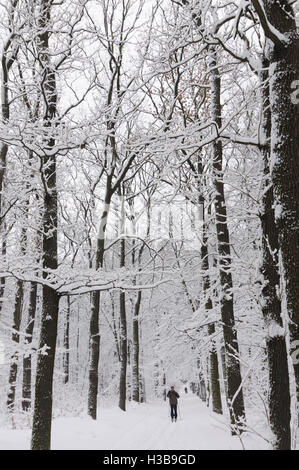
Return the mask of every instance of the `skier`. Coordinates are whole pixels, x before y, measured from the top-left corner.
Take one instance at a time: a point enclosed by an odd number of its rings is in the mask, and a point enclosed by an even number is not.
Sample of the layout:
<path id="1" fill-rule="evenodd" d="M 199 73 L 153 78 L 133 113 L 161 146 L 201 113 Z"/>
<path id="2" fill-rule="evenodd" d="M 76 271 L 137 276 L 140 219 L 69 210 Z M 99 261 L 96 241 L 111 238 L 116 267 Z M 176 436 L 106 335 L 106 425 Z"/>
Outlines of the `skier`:
<path id="1" fill-rule="evenodd" d="M 186 386 L 184 390 L 186 394 L 187 392 L 188 394 L 188 390 Z"/>
<path id="2" fill-rule="evenodd" d="M 171 419 L 173 423 L 174 418 L 176 423 L 177 419 L 177 407 L 179 395 L 175 390 L 174 386 L 171 386 L 171 388 L 168 392 L 167 396 L 169 399 L 169 401 L 171 409 Z"/>

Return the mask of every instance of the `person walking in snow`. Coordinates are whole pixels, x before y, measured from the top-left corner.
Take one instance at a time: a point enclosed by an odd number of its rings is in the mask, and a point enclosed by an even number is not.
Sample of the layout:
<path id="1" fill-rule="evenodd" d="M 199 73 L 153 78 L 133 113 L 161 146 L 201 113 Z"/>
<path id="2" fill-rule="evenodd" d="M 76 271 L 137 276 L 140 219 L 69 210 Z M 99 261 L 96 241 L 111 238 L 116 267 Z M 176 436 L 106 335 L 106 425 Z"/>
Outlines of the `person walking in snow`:
<path id="1" fill-rule="evenodd" d="M 177 421 L 177 408 L 179 395 L 175 390 L 174 386 L 171 386 L 171 388 L 168 392 L 167 396 L 169 399 L 170 406 L 171 410 L 171 419 L 173 423 L 173 420 Z"/>

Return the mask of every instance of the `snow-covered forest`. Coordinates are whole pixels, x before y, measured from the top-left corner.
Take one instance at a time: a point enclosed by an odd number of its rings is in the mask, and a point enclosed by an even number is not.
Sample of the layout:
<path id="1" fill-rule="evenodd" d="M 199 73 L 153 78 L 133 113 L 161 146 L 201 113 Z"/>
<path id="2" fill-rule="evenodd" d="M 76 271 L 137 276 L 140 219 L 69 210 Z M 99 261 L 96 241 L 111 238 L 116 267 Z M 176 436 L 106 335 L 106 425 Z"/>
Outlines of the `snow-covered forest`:
<path id="1" fill-rule="evenodd" d="M 298 448 L 299 370 L 299 36 L 298 32 L 299 2 L 290 0 L 3 0 L 0 5 L 1 81 L 0 170 L 0 449 L 51 449 L 152 448 L 293 449 Z M 181 414 L 176 424 L 171 424 L 167 394 L 172 384 L 178 390 Z"/>

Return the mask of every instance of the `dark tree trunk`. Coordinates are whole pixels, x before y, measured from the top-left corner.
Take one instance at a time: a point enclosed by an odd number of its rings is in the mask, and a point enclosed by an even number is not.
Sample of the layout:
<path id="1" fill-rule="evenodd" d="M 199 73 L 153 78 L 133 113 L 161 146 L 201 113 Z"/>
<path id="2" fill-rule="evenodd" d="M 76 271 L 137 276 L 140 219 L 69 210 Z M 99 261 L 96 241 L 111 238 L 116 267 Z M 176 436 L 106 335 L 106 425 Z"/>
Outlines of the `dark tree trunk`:
<path id="1" fill-rule="evenodd" d="M 132 399 L 132 377 L 131 358 L 131 354 L 132 342 L 128 340 L 127 343 L 127 398 L 130 402 Z M 128 375 L 128 369 L 129 371 L 129 378 Z"/>
<path id="2" fill-rule="evenodd" d="M 100 350 L 99 316 L 100 304 L 100 291 L 96 291 L 91 294 L 92 303 L 91 304 L 90 336 L 90 342 L 89 346 L 90 350 L 89 371 L 89 380 L 88 403 L 88 413 L 94 421 L 97 417 L 97 406 L 98 384 L 98 373 Z"/>
<path id="3" fill-rule="evenodd" d="M 0 207 L 2 212 L 3 204 L 2 205 L 3 200 L 4 178 L 6 167 L 6 160 L 8 149 L 8 148 L 7 144 L 2 144 L 0 152 L 0 199 Z"/>
<path id="4" fill-rule="evenodd" d="M 64 382 L 65 384 L 69 382 L 69 369 L 70 365 L 69 356 L 69 341 L 70 319 L 70 298 L 68 295 L 67 297 L 66 317 L 65 320 L 64 341 L 63 365 L 64 377 Z"/>
<path id="5" fill-rule="evenodd" d="M 98 374 L 100 351 L 100 337 L 99 324 L 100 302 L 100 291 L 94 291 L 91 295 L 91 307 L 90 330 L 90 340 L 89 349 L 90 353 L 89 366 L 89 379 L 88 402 L 88 414 L 93 419 L 97 419 L 97 407 L 98 385 Z M 112 195 L 109 188 L 106 192 L 105 206 L 101 218 L 97 243 L 96 264 L 96 270 L 103 266 L 105 238 L 105 234 L 110 203 Z M 107 180 L 107 187 L 110 188 L 111 181 Z"/>
<path id="6" fill-rule="evenodd" d="M 264 194 L 263 201 L 263 211 L 261 218 L 263 237 L 262 247 L 263 251 L 263 257 L 262 272 L 264 277 L 263 298 L 262 308 L 267 334 L 266 340 L 267 354 L 269 369 L 269 403 L 270 425 L 275 438 L 274 449 L 279 450 L 291 449 L 290 412 L 290 393 L 287 349 L 283 325 L 281 300 L 279 296 L 280 287 L 279 262 L 279 249 L 278 234 L 275 220 L 273 187 L 270 183 L 269 166 L 270 153 L 271 119 L 269 88 L 268 61 L 265 60 L 263 64 L 262 82 L 263 98 L 263 125 L 264 135 L 267 140 L 267 145 L 263 148 L 265 185 L 267 189 Z"/>
<path id="7" fill-rule="evenodd" d="M 197 395 L 199 396 L 202 401 L 206 402 L 207 400 L 207 393 L 206 384 L 202 370 L 201 358 L 199 356 L 197 360 L 198 378 Z"/>
<path id="8" fill-rule="evenodd" d="M 119 394 L 119 407 L 124 411 L 126 411 L 126 385 L 127 363 L 127 334 L 126 311 L 126 305 L 125 292 L 122 290 L 120 293 L 120 346 L 121 366 L 120 371 Z M 120 254 L 120 267 L 125 267 L 125 239 L 123 238 L 120 243 L 121 243 Z"/>
<path id="9" fill-rule="evenodd" d="M 145 403 L 146 401 L 146 396 L 145 379 L 142 364 L 143 366 L 143 350 L 144 349 L 140 348 L 140 360 L 141 366 L 139 369 L 139 391 L 140 403 Z M 139 339 L 141 345 L 142 343 L 142 330 L 140 327 L 139 334 Z"/>
<path id="10" fill-rule="evenodd" d="M 92 301 L 90 327 L 90 353 L 89 376 L 88 409 L 88 414 L 95 420 L 97 416 L 98 375 L 100 347 L 99 317 L 100 307 L 100 291 L 94 291 L 91 297 Z M 105 235 L 110 207 L 111 199 L 114 193 L 120 186 L 121 182 L 125 176 L 134 158 L 131 158 L 117 183 L 113 187 L 112 182 L 115 169 L 114 165 L 107 177 L 106 186 L 105 205 L 102 213 L 98 236 L 96 258 L 96 270 L 103 266 L 105 240 Z M 111 146 L 113 157 L 115 157 L 115 138 L 113 134 L 113 122 L 109 128 L 112 142 Z"/>
<path id="11" fill-rule="evenodd" d="M 12 341 L 17 344 L 19 344 L 20 338 L 19 334 L 21 322 L 22 313 L 23 297 L 23 282 L 19 280 L 17 282 L 17 288 L 15 298 L 15 302 L 13 316 L 13 326 Z M 11 358 L 11 362 L 9 376 L 9 387 L 7 399 L 7 406 L 9 411 L 13 411 L 15 406 L 16 383 L 18 367 L 18 363 L 19 355 L 18 351 L 15 351 Z"/>
<path id="12" fill-rule="evenodd" d="M 48 450 L 51 446 L 51 438 L 53 381 L 57 334 L 57 330 L 59 306 L 59 297 L 56 291 L 46 284 L 42 286 L 42 304 L 41 327 L 35 386 L 35 398 L 31 445 L 33 450 Z M 55 141 L 51 137 L 46 148 L 41 173 L 45 188 L 42 226 L 43 230 L 43 278 L 47 279 L 47 270 L 56 270 L 58 265 L 57 232 L 57 224 L 58 220 L 57 209 L 56 168 L 56 155 L 47 155 L 47 150 L 54 149 Z M 40 52 L 43 80 L 45 113 L 44 122 L 46 127 L 50 127 L 57 112 L 56 77 L 50 63 L 49 46 L 49 27 L 52 2 L 48 0 L 42 0 L 39 21 L 40 32 L 38 45 Z"/>
<path id="13" fill-rule="evenodd" d="M 166 401 L 167 397 L 166 381 L 166 375 L 164 371 L 163 376 L 163 388 L 164 386 L 163 391 L 163 400 Z"/>
<path id="14" fill-rule="evenodd" d="M 140 400 L 139 386 L 140 384 L 139 361 L 139 317 L 138 319 L 140 309 L 142 292 L 138 290 L 136 302 L 134 307 L 133 330 L 133 363 L 132 370 L 133 388 L 132 399 L 137 402 L 141 401 Z"/>
<path id="15" fill-rule="evenodd" d="M 133 347 L 132 384 L 132 399 L 137 402 L 141 402 L 141 391 L 140 387 L 141 382 L 140 371 L 140 339 L 141 333 L 139 332 L 140 328 L 140 323 L 139 316 L 141 304 L 142 296 L 142 291 L 138 290 L 134 305 L 132 326 L 133 334 L 133 339 L 132 343 Z M 134 228 L 134 233 L 136 233 L 136 223 L 134 207 L 134 199 L 131 199 L 129 203 L 131 207 L 131 221 Z M 147 205 L 147 237 L 149 237 L 151 220 L 150 215 L 150 198 Z M 136 263 L 136 251 L 135 240 L 133 240 L 132 255 L 132 266 L 134 267 Z M 145 246 L 143 243 L 138 254 L 138 259 L 139 267 L 141 262 L 142 256 Z M 133 281 L 135 285 L 136 283 L 137 275 Z"/>
<path id="16" fill-rule="evenodd" d="M 1 315 L 4 299 L 5 285 L 6 279 L 5 277 L 1 277 L 0 280 L 0 315 Z M 6 253 L 6 233 L 5 235 L 4 233 L 3 238 L 1 245 L 1 252 L 3 261 L 5 261 Z M 5 223 L 3 226 L 3 230 L 5 227 Z M 5 230 L 2 231 L 5 233 Z"/>
<path id="17" fill-rule="evenodd" d="M 295 15 L 291 2 L 280 0 L 264 0 L 264 5 L 268 20 L 277 30 L 285 36 L 285 42 L 274 39 L 270 50 L 270 65 L 269 70 L 271 105 L 271 148 L 270 167 L 273 184 L 275 206 L 276 208 L 275 214 L 284 269 L 288 315 L 290 319 L 291 355 L 294 367 L 297 395 L 297 407 L 299 402 L 299 259 L 299 147 L 298 143 L 299 127 L 299 101 L 295 94 L 296 82 L 299 78 L 299 37 L 296 26 Z M 266 36 L 271 36 L 271 32 L 267 28 L 267 24 L 261 20 Z M 258 5 L 254 3 L 259 14 Z"/>
<path id="18" fill-rule="evenodd" d="M 220 386 L 219 375 L 218 358 L 216 346 L 214 339 L 212 337 L 211 342 L 211 349 L 209 355 L 209 372 L 213 411 L 217 413 L 222 414 L 222 406 Z M 203 274 L 204 280 L 203 287 L 206 298 L 205 309 L 208 317 L 210 311 L 212 310 L 212 301 L 209 293 L 210 289 L 209 266 L 207 240 L 204 234 L 201 250 L 201 254 Z M 208 333 L 211 338 L 215 333 L 215 324 L 213 323 L 208 325 Z M 203 230 L 205 231 L 205 227 Z"/>
<path id="19" fill-rule="evenodd" d="M 7 124 L 9 121 L 10 116 L 9 97 L 9 90 L 8 79 L 9 71 L 15 59 L 8 60 L 7 55 L 10 51 L 6 50 L 3 54 L 1 60 L 2 77 L 1 90 L 1 119 L 2 123 Z M 4 184 L 6 168 L 6 164 L 8 149 L 8 145 L 4 142 L 2 142 L 0 152 L 0 213 L 2 214 L 4 206 L 4 200 L 3 196 L 4 192 Z M 2 309 L 4 292 L 5 288 L 6 278 L 1 276 L 0 281 L 0 315 Z M 5 259 L 6 253 L 6 247 L 5 232 L 3 229 L 2 249 L 2 253 L 3 259 Z M 3 221 L 1 218 L 0 225 Z"/>
<path id="20" fill-rule="evenodd" d="M 2 75 L 1 94 L 1 114 L 2 122 L 8 124 L 10 116 L 9 99 L 9 93 L 8 78 L 9 70 L 13 62 L 7 60 L 7 51 L 2 55 L 1 62 Z M 4 141 L 1 145 L 0 156 L 0 209 L 2 212 L 3 200 L 4 178 L 6 170 L 6 161 L 8 150 L 8 146 Z"/>
<path id="21" fill-rule="evenodd" d="M 231 270 L 230 240 L 227 222 L 227 217 L 223 178 L 223 171 L 222 164 L 223 154 L 222 141 L 219 139 L 213 143 L 213 169 L 214 173 L 215 195 L 216 231 L 217 235 L 219 259 L 220 281 L 222 293 L 221 306 L 221 315 L 223 326 L 224 343 L 226 351 L 227 371 L 227 385 L 228 399 L 232 432 L 236 432 L 235 426 L 238 426 L 241 433 L 245 419 L 245 413 L 239 357 L 239 349 L 234 316 L 233 285 Z M 221 92 L 221 80 L 214 55 L 210 62 L 211 108 L 211 118 L 220 130 L 222 125 L 220 96 Z"/>
<path id="22" fill-rule="evenodd" d="M 121 361 L 120 354 L 119 333 L 116 323 L 115 314 L 115 302 L 114 298 L 113 293 L 110 292 L 111 305 L 112 329 L 113 334 L 115 342 L 116 352 L 119 362 Z"/>
<path id="23" fill-rule="evenodd" d="M 140 384 L 139 388 L 140 394 L 140 403 L 145 403 L 146 401 L 145 384 L 145 380 L 143 374 L 140 374 Z"/>
<path id="24" fill-rule="evenodd" d="M 30 348 L 33 338 L 33 333 L 35 321 L 37 302 L 37 283 L 31 281 L 29 291 L 29 299 L 27 323 L 25 330 L 25 344 L 28 348 L 23 358 L 23 372 L 22 395 L 22 407 L 23 411 L 31 411 L 31 400 L 32 362 L 32 358 Z M 27 244 L 27 229 L 23 228 L 23 253 L 26 254 Z M 30 202 L 27 198 L 26 205 L 26 214 L 28 219 Z M 33 157 L 33 152 L 29 152 L 29 163 L 30 167 Z M 26 187 L 29 192 L 30 189 L 30 179 L 26 183 Z M 36 242 L 38 246 L 40 242 L 40 237 L 38 237 Z M 37 256 L 37 263 L 38 265 L 41 259 Z M 31 178 L 33 177 L 33 173 L 31 173 Z M 36 196 L 38 198 L 37 193 Z"/>
<path id="25" fill-rule="evenodd" d="M 29 411 L 31 408 L 31 375 L 32 373 L 31 368 L 31 364 L 32 360 L 30 352 L 25 354 L 23 361 L 23 375 L 22 398 L 22 407 L 23 411 Z M 30 284 L 29 303 L 27 324 L 25 332 L 26 336 L 25 338 L 26 343 L 29 347 L 32 342 L 36 311 L 37 299 L 37 283 L 33 282 Z"/>
<path id="26" fill-rule="evenodd" d="M 207 390 L 205 381 L 201 374 L 199 376 L 199 396 L 202 401 L 205 402 L 207 401 Z"/>
<path id="27" fill-rule="evenodd" d="M 38 355 L 35 389 L 35 398 L 32 433 L 32 450 L 49 450 L 51 446 L 52 403 L 54 366 L 57 334 L 57 326 L 59 298 L 56 291 L 47 286 L 43 286 L 43 297 L 41 325 L 40 344 L 40 351 Z M 43 354 L 44 350 L 47 354 Z"/>
<path id="28" fill-rule="evenodd" d="M 32 434 L 32 450 L 46 450 L 51 448 L 51 438 L 53 379 L 56 347 L 59 304 L 59 297 L 56 291 L 47 285 L 43 285 L 42 292 L 42 304 L 41 327 L 38 358 L 37 363 L 35 390 L 35 399 Z M 49 193 L 45 194 L 44 201 L 43 228 L 43 268 L 53 270 L 57 269 L 57 204 L 56 181 L 56 160 L 52 157 L 47 157 L 45 173 Z M 43 270 L 43 277 L 47 279 L 47 274 Z"/>
<path id="29" fill-rule="evenodd" d="M 41 327 L 36 375 L 35 392 L 35 399 L 32 434 L 32 450 L 46 450 L 51 448 L 51 433 L 53 380 L 57 334 L 57 329 L 59 305 L 59 297 L 56 291 L 47 285 L 43 285 L 42 290 L 42 304 Z M 47 181 L 48 191 L 44 197 L 43 230 L 43 278 L 47 278 L 46 269 L 57 270 L 57 203 L 56 180 L 56 161 L 54 157 L 47 157 L 45 163 L 45 167 L 44 174 Z"/>
<path id="30" fill-rule="evenodd" d="M 226 400 L 226 402 L 228 397 L 227 392 L 227 376 L 226 363 L 226 359 L 225 348 L 223 345 L 221 348 L 221 359 L 222 371 L 223 379 L 224 389 Z"/>
<path id="31" fill-rule="evenodd" d="M 213 411 L 219 414 L 222 414 L 222 406 L 219 373 L 217 349 L 213 336 L 215 333 L 215 324 L 213 323 L 208 325 L 208 333 L 211 338 L 211 349 L 209 355 L 209 379 L 211 391 Z M 205 212 L 204 199 L 199 187 L 200 195 L 199 202 L 202 206 L 203 222 L 203 236 L 201 250 L 201 261 L 203 276 L 203 289 L 205 297 L 205 305 L 206 315 L 210 323 L 209 314 L 213 307 L 210 291 L 211 285 L 210 286 L 209 264 L 209 260 L 207 230 L 207 225 L 205 221 Z M 202 164 L 199 160 L 198 169 L 198 173 L 202 175 Z"/>
<path id="32" fill-rule="evenodd" d="M 213 411 L 219 414 L 222 414 L 222 405 L 220 385 L 219 374 L 218 358 L 216 346 L 214 341 L 212 339 L 212 344 L 210 354 L 209 361 L 210 359 L 209 366 L 210 375 L 209 373 L 211 389 Z M 208 326 L 209 335 L 213 335 L 215 332 L 215 325 L 213 324 Z"/>
<path id="33" fill-rule="evenodd" d="M 158 397 L 159 395 L 159 375 L 160 377 L 159 370 L 159 366 L 158 359 L 156 359 L 154 365 L 154 384 L 155 396 Z"/>
<path id="34" fill-rule="evenodd" d="M 77 386 L 79 384 L 80 368 L 80 352 L 79 354 L 80 346 L 80 322 L 79 307 L 78 309 L 77 324 L 76 343 L 76 382 Z"/>

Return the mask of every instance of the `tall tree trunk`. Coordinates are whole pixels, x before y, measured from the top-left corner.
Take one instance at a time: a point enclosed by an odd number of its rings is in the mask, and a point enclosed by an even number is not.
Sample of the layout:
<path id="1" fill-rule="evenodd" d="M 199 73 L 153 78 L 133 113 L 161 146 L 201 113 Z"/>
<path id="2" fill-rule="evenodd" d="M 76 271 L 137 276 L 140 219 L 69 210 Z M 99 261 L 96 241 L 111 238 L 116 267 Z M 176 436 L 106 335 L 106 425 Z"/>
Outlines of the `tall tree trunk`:
<path id="1" fill-rule="evenodd" d="M 211 347 L 209 355 L 209 379 L 213 411 L 219 414 L 222 414 L 222 405 L 220 385 L 219 374 L 219 370 L 217 350 L 213 336 L 215 333 L 215 324 L 209 322 L 208 328 L 208 333 L 211 338 Z M 209 314 L 213 307 L 210 292 L 209 261 L 208 256 L 208 241 L 206 235 L 206 225 L 204 222 L 203 227 L 203 238 L 201 250 L 201 255 L 203 275 L 203 289 L 206 297 L 205 306 L 205 310 L 209 321 Z"/>
<path id="2" fill-rule="evenodd" d="M 89 371 L 89 379 L 88 402 L 88 413 L 92 419 L 97 419 L 97 406 L 98 384 L 98 372 L 100 349 L 99 317 L 100 303 L 100 291 L 96 291 L 91 294 L 91 301 L 92 303 L 91 308 L 90 331 L 90 341 L 89 346 L 90 350 Z"/>
<path id="3" fill-rule="evenodd" d="M 160 378 L 159 365 L 158 358 L 156 358 L 154 364 L 154 384 L 155 396 L 158 397 L 159 395 L 159 376 Z"/>
<path id="4" fill-rule="evenodd" d="M 99 311 L 100 313 L 100 291 L 94 291 L 91 295 L 91 307 L 90 330 L 90 341 L 89 348 L 90 352 L 89 367 L 89 379 L 88 402 L 88 414 L 93 419 L 97 419 L 97 406 L 98 384 L 98 373 L 100 350 Z M 101 218 L 98 236 L 96 259 L 96 270 L 103 266 L 105 238 L 105 234 L 111 198 L 112 195 L 109 190 L 106 191 L 105 206 Z M 110 179 L 107 183 L 107 187 L 110 186 Z"/>
<path id="5" fill-rule="evenodd" d="M 132 343 L 131 339 L 130 342 L 128 339 L 127 344 L 127 387 L 127 391 L 126 396 L 127 394 L 127 398 L 130 402 L 132 399 L 132 376 L 131 357 Z"/>
<path id="6" fill-rule="evenodd" d="M 77 323 L 76 342 L 76 382 L 77 386 L 79 385 L 80 369 L 80 352 L 79 354 L 80 346 L 80 318 L 79 309 L 78 307 L 77 319 Z"/>
<path id="7" fill-rule="evenodd" d="M 219 372 L 218 358 L 216 346 L 214 341 L 212 339 L 212 343 L 211 350 L 209 356 L 210 386 L 211 384 L 212 405 L 213 411 L 219 414 L 222 414 L 222 405 L 220 385 Z M 211 337 L 215 332 L 215 325 L 213 324 L 208 326 L 208 332 Z"/>
<path id="8" fill-rule="evenodd" d="M 263 255 L 262 271 L 264 278 L 262 309 L 267 333 L 266 342 L 269 371 L 269 403 L 270 425 L 275 438 L 274 449 L 279 450 L 291 449 L 290 412 L 290 390 L 288 364 L 287 349 L 283 325 L 281 300 L 279 295 L 280 287 L 279 262 L 279 249 L 278 234 L 275 220 L 273 187 L 270 183 L 269 168 L 270 153 L 271 119 L 268 67 L 269 63 L 265 60 L 263 64 L 262 82 L 263 98 L 263 126 L 264 136 L 267 140 L 267 144 L 263 150 L 265 185 L 266 189 L 263 199 L 263 211 L 261 218 L 263 237 L 262 245 Z"/>
<path id="9" fill-rule="evenodd" d="M 22 407 L 23 411 L 29 411 L 31 408 L 31 388 L 32 360 L 31 353 L 27 352 L 23 359 L 23 373 L 22 396 Z M 26 343 L 29 347 L 32 342 L 36 311 L 37 299 L 37 283 L 33 281 L 30 285 L 29 302 L 27 325 L 25 331 L 25 339 Z"/>
<path id="10" fill-rule="evenodd" d="M 9 70 L 12 64 L 7 57 L 7 50 L 3 54 L 1 60 L 2 77 L 1 90 L 1 113 L 2 123 L 8 124 L 10 116 L 9 99 L 9 93 L 8 78 Z M 3 202 L 3 196 L 4 178 L 6 170 L 6 161 L 8 150 L 8 145 L 4 142 L 2 142 L 0 152 L 0 210 L 2 210 Z"/>
<path id="11" fill-rule="evenodd" d="M 200 398 L 202 401 L 206 402 L 207 398 L 207 394 L 206 383 L 204 377 L 204 373 L 203 375 L 202 368 L 201 360 L 198 356 L 197 362 L 198 376 L 199 380 L 198 383 L 197 394 Z"/>
<path id="12" fill-rule="evenodd" d="M 231 270 L 231 264 L 230 241 L 227 219 L 226 204 L 224 190 L 222 161 L 223 155 L 222 141 L 219 139 L 213 143 L 213 165 L 215 190 L 215 200 L 216 228 L 219 257 L 220 282 L 222 291 L 221 306 L 221 315 L 223 326 L 224 343 L 226 351 L 227 373 L 227 387 L 230 417 L 232 428 L 232 433 L 236 432 L 235 426 L 238 426 L 240 433 L 242 430 L 242 424 L 245 420 L 245 413 L 239 357 L 239 348 L 234 316 L 233 285 Z M 222 124 L 220 95 L 221 97 L 221 80 L 214 53 L 212 55 L 210 65 L 211 107 L 211 118 L 220 130 Z"/>
<path id="13" fill-rule="evenodd" d="M 166 401 L 167 397 L 166 381 L 166 374 L 164 371 L 163 376 L 162 382 L 163 388 L 163 400 Z"/>
<path id="14" fill-rule="evenodd" d="M 10 38 L 3 48 L 5 52 L 2 54 L 1 61 L 1 72 L 2 70 L 1 79 L 2 79 L 1 86 L 1 120 L 3 124 L 8 124 L 10 116 L 9 93 L 9 87 L 8 83 L 9 71 L 14 61 L 13 55 L 11 55 L 11 59 L 8 58 L 10 53 L 9 48 Z M 4 182 L 6 170 L 6 165 L 8 149 L 8 145 L 4 142 L 2 142 L 0 152 L 0 213 L 2 214 L 4 206 Z M 0 281 L 0 315 L 2 309 L 4 292 L 5 288 L 6 278 L 1 276 Z M 5 230 L 3 230 L 5 227 L 5 222 L 2 228 L 3 232 L 2 247 L 2 255 L 5 259 L 6 251 L 6 247 Z M 1 218 L 0 226 L 3 221 Z"/>
<path id="15" fill-rule="evenodd" d="M 120 351 L 121 365 L 120 370 L 119 393 L 119 407 L 124 411 L 126 411 L 126 397 L 127 389 L 126 385 L 127 365 L 127 331 L 126 308 L 126 300 L 125 291 L 121 289 L 119 303 L 120 301 Z M 121 226 L 122 224 L 121 233 L 122 237 L 120 244 L 120 269 L 125 267 L 125 254 L 126 249 L 125 242 L 125 234 L 124 225 L 125 221 L 124 200 L 122 200 L 121 217 Z"/>
<path id="16" fill-rule="evenodd" d="M 226 360 L 225 347 L 223 346 L 222 345 L 220 354 L 221 356 L 221 361 L 222 371 L 224 390 L 226 399 L 226 403 L 228 398 L 227 391 L 227 375 L 226 364 Z"/>
<path id="17" fill-rule="evenodd" d="M 140 377 L 139 386 L 139 391 L 140 403 L 145 403 L 146 401 L 146 392 L 145 381 L 143 365 L 143 349 L 144 348 L 140 347 L 140 363 L 141 365 L 139 369 L 139 379 Z M 139 339 L 141 346 L 142 344 L 142 329 L 140 323 L 139 324 Z"/>
<path id="18" fill-rule="evenodd" d="M 6 279 L 5 277 L 1 277 L 0 280 L 0 316 L 1 314 L 4 300 L 4 296 Z M 2 229 L 3 229 L 3 238 L 1 244 L 1 252 L 3 261 L 5 261 L 6 253 L 6 247 L 7 243 L 6 240 L 7 234 L 5 233 L 6 231 L 6 226 L 4 222 Z"/>
<path id="19" fill-rule="evenodd" d="M 205 202 L 200 182 L 200 177 L 203 173 L 203 169 L 201 157 L 199 157 L 197 166 L 198 180 L 197 184 L 198 188 L 199 196 L 198 200 L 203 219 L 201 255 L 201 263 L 203 279 L 203 290 L 205 297 L 205 309 L 207 318 L 209 322 L 208 329 L 208 333 L 211 338 L 211 348 L 209 354 L 209 380 L 211 391 L 213 411 L 219 414 L 222 414 L 222 405 L 220 385 L 219 374 L 218 358 L 216 344 L 213 336 L 215 333 L 215 323 L 210 323 L 209 314 L 212 310 L 213 307 L 210 290 L 211 287 L 209 269 L 209 252 L 208 247 L 207 224 L 205 216 Z"/>
<path id="20" fill-rule="evenodd" d="M 145 379 L 143 373 L 140 373 L 140 388 L 139 386 L 140 394 L 140 403 L 145 403 L 146 401 L 145 381 Z"/>
<path id="21" fill-rule="evenodd" d="M 31 281 L 29 291 L 29 299 L 27 323 L 25 330 L 25 344 L 27 345 L 28 349 L 23 358 L 23 372 L 22 395 L 22 407 L 23 411 L 27 411 L 31 410 L 31 391 L 32 357 L 29 349 L 33 339 L 33 333 L 35 321 L 37 302 L 37 283 Z M 23 228 L 23 252 L 26 253 L 27 247 L 27 229 Z M 29 213 L 30 201 L 28 197 L 26 204 L 26 215 L 28 219 Z M 33 156 L 33 152 L 29 151 L 29 164 L 31 167 Z M 39 252 L 40 237 L 38 236 L 36 240 L 36 247 Z M 30 191 L 31 182 L 29 179 L 26 183 L 26 189 Z M 37 266 L 40 262 L 40 252 L 37 258 Z M 34 173 L 31 173 L 30 177 L 33 179 Z M 40 197 L 36 194 L 37 199 Z"/>
<path id="22" fill-rule="evenodd" d="M 57 336 L 57 330 L 59 306 L 59 296 L 56 291 L 44 283 L 42 290 L 42 306 L 40 339 L 36 373 L 35 392 L 35 398 L 31 445 L 33 450 L 48 450 L 51 446 L 51 439 L 53 379 Z M 44 201 L 42 227 L 43 231 L 43 278 L 47 279 L 47 270 L 56 270 L 58 265 L 57 232 L 57 224 L 58 220 L 57 207 L 56 166 L 56 155 L 50 152 L 55 145 L 54 139 L 50 138 L 45 150 L 45 155 L 41 171 L 41 175 L 44 185 Z M 49 50 L 50 22 L 52 0 L 42 0 L 39 21 L 40 34 L 38 38 L 42 70 L 45 107 L 45 115 L 44 119 L 45 127 L 50 127 L 57 113 L 57 99 L 55 70 L 51 67 Z"/>
<path id="23" fill-rule="evenodd" d="M 52 397 L 53 389 L 53 380 L 55 356 L 57 336 L 57 329 L 59 305 L 59 297 L 56 291 L 47 285 L 43 285 L 42 290 L 42 304 L 41 327 L 36 375 L 35 392 L 35 399 L 32 434 L 32 450 L 46 450 L 51 448 Z M 43 278 L 47 278 L 46 269 L 57 270 L 57 203 L 56 180 L 56 162 L 55 157 L 46 157 L 44 173 L 47 181 L 48 191 L 44 197 L 43 230 Z"/>
<path id="24" fill-rule="evenodd" d="M 126 384 L 127 362 L 127 334 L 126 315 L 125 296 L 125 292 L 121 290 L 120 295 L 120 342 L 121 364 L 120 372 L 119 395 L 119 406 L 124 412 L 126 409 Z"/>
<path id="25" fill-rule="evenodd" d="M 23 297 L 23 282 L 18 279 L 15 298 L 15 302 L 13 316 L 13 326 L 12 341 L 17 344 L 19 344 L 20 338 L 19 332 L 20 330 L 22 313 Z M 13 411 L 15 406 L 16 383 L 18 367 L 19 354 L 16 350 L 12 356 L 9 375 L 9 387 L 7 399 L 7 406 L 9 411 Z"/>
<path id="26" fill-rule="evenodd" d="M 138 290 L 133 313 L 133 323 L 132 327 L 133 331 L 133 355 L 132 378 L 132 384 L 133 388 L 132 399 L 137 402 L 140 402 L 141 398 L 141 393 L 140 386 L 141 382 L 140 371 L 140 338 L 141 334 L 139 333 L 140 325 L 140 321 L 139 316 L 141 304 L 142 295 L 142 291 Z M 131 219 L 133 230 L 134 235 L 138 234 L 137 233 L 136 228 L 136 220 L 134 206 L 134 198 L 128 200 L 131 207 Z M 150 197 L 147 203 L 147 232 L 146 237 L 148 238 L 150 233 L 151 221 L 151 202 Z M 140 266 L 143 252 L 145 247 L 145 243 L 143 243 L 139 251 L 138 256 L 139 270 L 141 269 Z M 135 266 L 136 258 L 135 260 L 136 251 L 135 240 L 133 240 L 132 257 L 132 266 Z M 136 276 L 133 281 L 136 285 Z"/>
<path id="27" fill-rule="evenodd" d="M 134 308 L 133 327 L 133 364 L 132 368 L 133 382 L 133 388 L 132 399 L 137 402 L 141 401 L 140 400 L 140 396 L 139 389 L 140 384 L 139 361 L 139 314 L 141 302 L 142 292 L 138 291 L 136 300 Z"/>
<path id="28" fill-rule="evenodd" d="M 69 382 L 69 366 L 70 368 L 69 359 L 69 341 L 70 319 L 70 296 L 67 296 L 67 300 L 66 313 L 64 331 L 64 345 L 63 360 L 64 382 L 65 384 Z"/>
<path id="29" fill-rule="evenodd" d="M 297 408 L 299 403 L 299 260 L 299 148 L 298 144 L 299 126 L 299 100 L 294 90 L 298 86 L 299 74 L 299 37 L 296 26 L 295 15 L 291 2 L 280 0 L 264 0 L 263 3 L 268 20 L 279 32 L 285 36 L 285 42 L 277 38 L 271 38 L 271 29 L 267 28 L 267 22 L 261 19 L 266 35 L 273 41 L 270 46 L 270 65 L 269 70 L 271 105 L 271 145 L 270 168 L 273 184 L 275 207 L 275 216 L 278 229 L 279 243 L 282 254 L 286 291 L 288 315 L 290 319 L 291 355 L 294 367 L 297 395 Z M 258 14 L 261 14 L 257 2 L 253 2 Z"/>
<path id="30" fill-rule="evenodd" d="M 207 402 L 208 391 L 207 390 L 206 383 L 202 374 L 203 373 L 199 373 L 199 382 L 198 393 L 200 398 L 203 402 Z"/>

